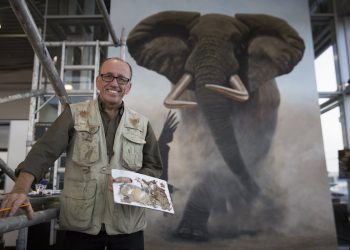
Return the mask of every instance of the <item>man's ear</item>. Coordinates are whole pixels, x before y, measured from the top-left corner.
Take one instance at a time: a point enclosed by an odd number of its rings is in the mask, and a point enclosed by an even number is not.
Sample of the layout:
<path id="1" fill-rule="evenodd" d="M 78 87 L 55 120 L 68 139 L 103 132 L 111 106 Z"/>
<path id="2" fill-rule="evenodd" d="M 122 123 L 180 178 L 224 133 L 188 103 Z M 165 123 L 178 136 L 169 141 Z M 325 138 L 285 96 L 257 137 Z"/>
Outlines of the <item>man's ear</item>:
<path id="1" fill-rule="evenodd" d="M 96 81 L 96 87 L 99 91 L 101 89 L 102 85 L 102 81 L 100 76 L 97 76 L 96 79 L 95 83 Z"/>
<path id="2" fill-rule="evenodd" d="M 129 82 L 126 87 L 125 94 L 128 94 L 132 86 L 132 84 L 133 83 Z"/>

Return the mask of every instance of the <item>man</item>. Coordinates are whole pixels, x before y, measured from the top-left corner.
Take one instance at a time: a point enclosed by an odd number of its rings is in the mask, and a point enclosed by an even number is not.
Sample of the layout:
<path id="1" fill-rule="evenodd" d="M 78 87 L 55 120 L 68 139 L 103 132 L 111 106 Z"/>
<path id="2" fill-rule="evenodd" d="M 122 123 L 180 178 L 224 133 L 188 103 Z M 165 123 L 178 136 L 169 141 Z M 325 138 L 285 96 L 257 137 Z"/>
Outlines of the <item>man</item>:
<path id="1" fill-rule="evenodd" d="M 146 226 L 144 208 L 117 204 L 114 203 L 110 183 L 128 181 L 123 179 L 111 179 L 111 168 L 124 169 L 156 177 L 161 176 L 162 166 L 157 141 L 148 120 L 140 114 L 124 106 L 123 97 L 130 92 L 131 86 L 132 69 L 128 63 L 118 58 L 109 58 L 101 64 L 100 74 L 96 79 L 96 85 L 99 92 L 98 100 L 68 105 L 46 133 L 33 147 L 24 161 L 15 169 L 18 177 L 11 193 L 3 200 L 2 207 L 12 207 L 12 211 L 3 213 L 2 217 L 14 214 L 20 205 L 29 203 L 27 196 L 33 181 L 39 181 L 62 152 L 67 151 L 64 186 L 60 199 L 61 204 L 59 223 L 61 228 L 67 230 L 65 238 L 65 249 L 106 249 L 137 249 L 143 249 L 143 230 Z M 33 216 L 32 206 L 25 207 L 29 219 Z"/>

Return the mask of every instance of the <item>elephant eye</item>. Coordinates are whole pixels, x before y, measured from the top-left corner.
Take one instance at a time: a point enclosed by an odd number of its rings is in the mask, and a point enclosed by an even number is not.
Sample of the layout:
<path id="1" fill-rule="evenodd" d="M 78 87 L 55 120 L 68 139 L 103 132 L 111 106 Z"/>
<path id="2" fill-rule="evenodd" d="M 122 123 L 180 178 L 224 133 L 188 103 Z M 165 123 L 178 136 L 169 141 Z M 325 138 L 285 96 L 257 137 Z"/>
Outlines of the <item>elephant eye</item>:
<path id="1" fill-rule="evenodd" d="M 241 54 L 245 53 L 247 48 L 246 49 L 246 45 L 242 42 L 238 43 L 235 47 L 235 53 L 237 54 Z"/>
<path id="2" fill-rule="evenodd" d="M 247 50 L 247 49 L 246 45 L 242 43 L 241 45 L 240 43 L 239 50 L 241 52 L 243 52 Z"/>
<path id="3" fill-rule="evenodd" d="M 192 36 L 190 36 L 188 40 L 188 43 L 189 47 L 194 47 L 196 43 L 196 39 Z"/>

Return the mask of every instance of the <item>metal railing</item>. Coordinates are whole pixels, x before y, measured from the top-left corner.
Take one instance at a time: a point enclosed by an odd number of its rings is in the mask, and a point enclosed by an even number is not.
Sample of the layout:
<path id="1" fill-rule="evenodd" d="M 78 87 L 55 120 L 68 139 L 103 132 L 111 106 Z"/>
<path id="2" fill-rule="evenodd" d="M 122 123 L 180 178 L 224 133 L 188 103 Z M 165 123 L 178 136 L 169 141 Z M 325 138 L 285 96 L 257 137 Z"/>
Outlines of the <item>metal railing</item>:
<path id="1" fill-rule="evenodd" d="M 58 196 L 52 195 L 53 196 L 34 197 L 30 199 L 32 206 L 38 212 L 34 212 L 33 218 L 29 220 L 26 215 L 19 215 L 0 219 L 0 250 L 4 250 L 5 243 L 3 239 L 3 234 L 9 232 L 16 230 L 20 230 L 16 242 L 16 250 L 26 250 L 27 246 L 27 235 L 28 227 L 42 223 L 47 222 L 51 222 L 51 224 L 55 224 L 59 213 L 58 203 Z M 10 178 L 14 181 L 16 180 L 15 174 L 13 170 L 0 158 L 0 169 Z M 55 229 L 54 227 L 51 227 L 50 238 L 54 239 Z M 55 242 L 49 241 L 53 244 Z M 0 199 L 1 204 L 2 199 Z"/>
<path id="2" fill-rule="evenodd" d="M 50 209 L 34 212 L 34 214 L 33 219 L 29 220 L 26 215 L 21 215 L 4 218 L 0 219 L 0 234 L 6 233 L 12 231 L 21 229 L 27 227 L 50 221 L 57 218 L 59 212 L 59 208 L 50 208 Z"/>
<path id="3" fill-rule="evenodd" d="M 3 234 L 6 233 L 17 230 L 19 230 L 18 236 L 16 242 L 16 250 L 27 250 L 27 239 L 28 227 L 47 222 L 51 222 L 52 225 L 56 225 L 56 220 L 58 217 L 59 212 L 58 203 L 58 196 L 53 195 L 53 196 L 34 197 L 30 198 L 30 201 L 34 210 L 38 210 L 34 213 L 33 218 L 29 220 L 26 215 L 17 213 L 18 215 L 13 216 L 0 219 L 0 250 L 4 249 L 5 243 L 3 239 Z M 56 242 L 51 239 L 55 239 L 56 231 L 55 227 L 51 226 L 50 235 L 50 244 L 52 245 Z"/>

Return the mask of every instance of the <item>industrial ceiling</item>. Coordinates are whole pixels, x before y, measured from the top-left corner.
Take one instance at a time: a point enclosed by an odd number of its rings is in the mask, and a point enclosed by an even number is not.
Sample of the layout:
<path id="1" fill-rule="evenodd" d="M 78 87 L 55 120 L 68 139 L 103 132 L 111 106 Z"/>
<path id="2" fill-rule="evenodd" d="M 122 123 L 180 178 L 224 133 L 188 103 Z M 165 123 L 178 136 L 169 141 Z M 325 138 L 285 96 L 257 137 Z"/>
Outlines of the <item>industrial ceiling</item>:
<path id="1" fill-rule="evenodd" d="M 67 40 L 67 37 L 78 37 L 82 33 L 88 33 L 93 29 L 95 30 L 93 40 L 108 40 L 108 31 L 97 6 L 94 14 L 86 15 L 83 13 L 84 9 L 84 1 L 78 1 L 77 7 L 73 10 L 68 7 L 68 0 L 55 1 L 37 0 L 26 0 L 27 5 L 38 27 L 42 33 L 45 41 L 60 41 Z M 8 1 L 6 0 L 0 0 L 0 74 L 7 74 L 14 71 L 25 70 L 31 70 L 33 66 L 33 62 L 34 52 Z M 350 15 L 350 5 L 348 0 L 336 0 L 337 6 L 335 7 L 333 1 L 329 0 L 309 0 L 311 25 L 314 44 L 315 58 L 329 46 L 335 43 L 335 32 L 334 23 L 336 18 L 335 14 L 340 15 Z M 6 89 L 30 89 L 30 81 L 23 79 L 10 83 L 6 81 L 6 78 L 0 77 L 0 91 Z M 108 10 L 110 1 L 104 1 Z"/>

